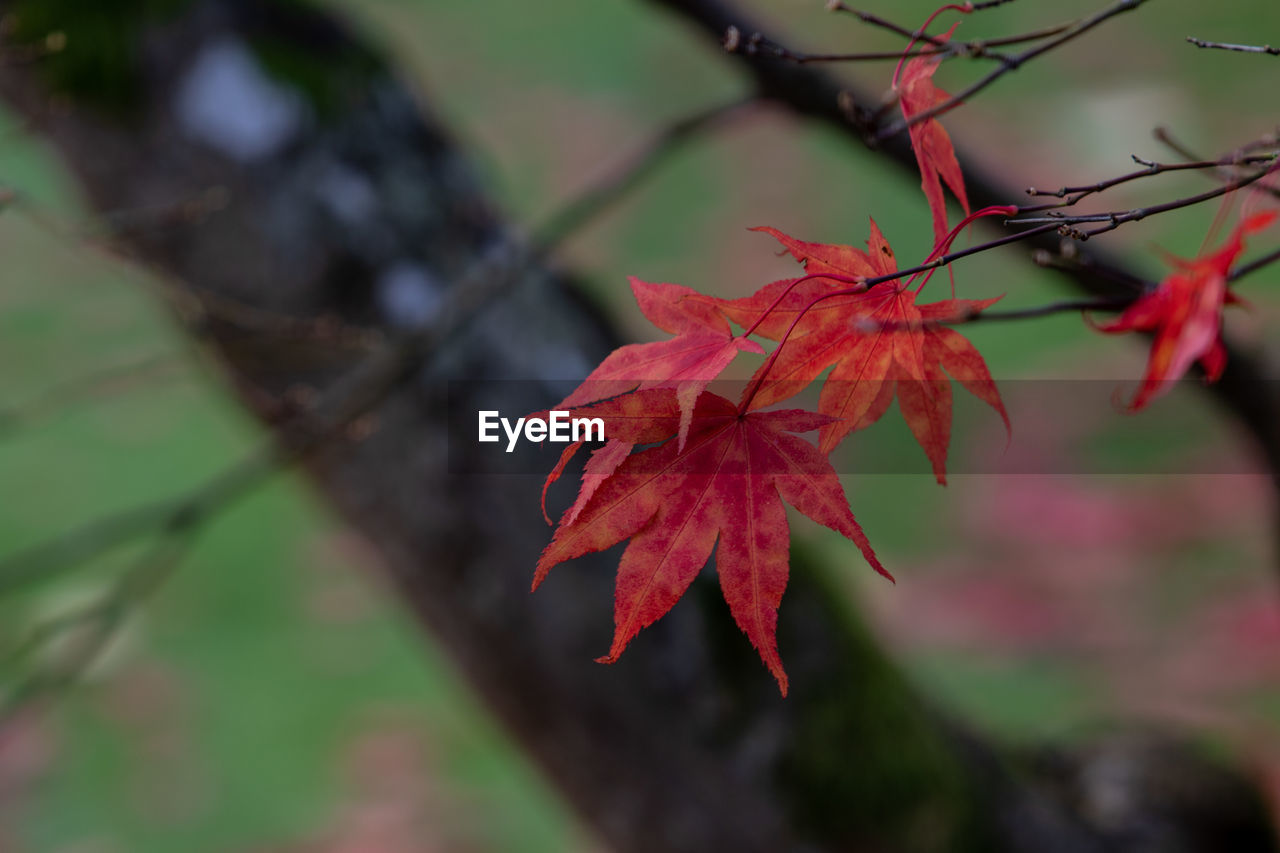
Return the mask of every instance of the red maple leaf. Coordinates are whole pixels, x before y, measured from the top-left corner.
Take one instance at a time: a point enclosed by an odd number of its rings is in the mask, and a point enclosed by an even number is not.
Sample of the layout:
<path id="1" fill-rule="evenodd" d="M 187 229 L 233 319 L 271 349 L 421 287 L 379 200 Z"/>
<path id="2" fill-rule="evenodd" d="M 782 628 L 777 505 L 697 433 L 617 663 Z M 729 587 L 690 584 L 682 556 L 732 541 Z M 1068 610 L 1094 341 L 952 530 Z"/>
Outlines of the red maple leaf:
<path id="1" fill-rule="evenodd" d="M 760 345 L 744 336 L 734 337 L 727 321 L 706 297 L 689 288 L 674 284 L 648 283 L 632 277 L 630 283 L 640 309 L 655 326 L 677 337 L 664 341 L 627 345 L 614 350 L 575 391 L 553 408 L 566 409 L 638 389 L 675 387 L 683 416 L 679 430 L 679 443 L 684 444 L 696 399 L 711 381 L 721 374 L 740 351 L 763 354 Z"/>
<path id="2" fill-rule="evenodd" d="M 627 458 L 633 447 L 631 443 L 611 438 L 604 446 L 594 451 L 583 472 L 582 482 L 577 499 L 563 517 L 566 522 L 572 522 L 601 483 L 614 473 L 619 465 Z M 547 523 L 553 524 L 546 510 L 546 497 L 550 486 L 559 479 L 568 463 L 586 441 L 572 442 L 566 447 L 556 465 L 544 482 L 541 494 L 541 508 Z M 534 418 L 545 419 L 546 412 L 535 413 Z"/>
<path id="3" fill-rule="evenodd" d="M 908 131 L 922 177 L 922 187 L 932 214 L 936 245 L 946 239 L 949 230 L 942 184 L 948 186 L 968 216 L 970 210 L 962 173 L 949 135 L 936 117 L 910 125 Z M 899 102 L 904 117 L 908 122 L 914 116 L 949 100 L 951 96 L 934 85 L 932 78 L 942 58 L 942 54 L 935 53 L 912 58 L 902 70 L 898 86 Z M 957 24 L 937 39 L 937 44 L 949 40 Z"/>
<path id="4" fill-rule="evenodd" d="M 916 295 L 900 280 L 883 283 L 863 293 L 849 292 L 848 282 L 892 273 L 897 270 L 893 252 L 872 219 L 869 253 L 847 246 L 801 242 L 773 229 L 760 229 L 772 234 L 817 278 L 801 282 L 779 300 L 779 295 L 796 280 L 771 284 L 750 297 L 718 303 L 732 320 L 749 328 L 773 305 L 773 310 L 755 331 L 783 342 L 773 358 L 761 367 L 748 390 L 750 410 L 764 407 L 794 395 L 834 364 L 820 394 L 819 412 L 836 419 L 821 428 L 819 450 L 828 454 L 846 435 L 881 418 L 896 395 L 905 419 L 930 461 L 938 481 L 945 484 L 945 466 L 950 437 L 952 398 L 949 376 L 1000 413 L 1008 430 L 1009 419 L 985 362 L 967 338 L 938 323 L 975 314 L 997 301 L 953 299 L 917 306 Z M 834 291 L 842 295 L 814 303 L 815 298 Z"/>
<path id="5" fill-rule="evenodd" d="M 789 574 L 789 529 L 783 499 L 812 519 L 852 539 L 875 570 L 890 579 L 853 516 L 832 464 L 810 443 L 792 434 L 819 429 L 830 418 L 798 410 L 742 413 L 731 401 L 709 392 L 698 397 L 685 446 L 670 440 L 679 430 L 680 404 L 672 390 L 662 389 L 637 392 L 574 411 L 575 416 L 603 418 L 607 435 L 626 444 L 660 444 L 629 456 L 599 482 L 576 512 L 565 515 L 539 561 L 532 588 L 537 589 L 553 566 L 584 554 L 604 550 L 630 537 L 619 566 L 615 598 L 615 634 L 609 653 L 599 661 L 614 663 L 635 634 L 667 613 L 699 574 L 714 548 L 722 592 L 738 625 L 748 636 L 785 695 L 788 685 L 776 645 L 777 611 Z"/>
<path id="6" fill-rule="evenodd" d="M 1153 332 L 1155 337 L 1141 385 L 1127 408 L 1137 412 L 1154 398 L 1166 392 L 1174 382 L 1185 374 L 1193 362 L 1199 359 L 1207 381 L 1216 381 L 1225 369 L 1226 353 L 1221 336 L 1223 304 L 1238 301 L 1228 288 L 1227 277 L 1232 266 L 1244 249 L 1244 236 L 1261 230 L 1274 222 L 1278 215 L 1273 211 L 1253 215 L 1239 224 L 1225 244 L 1215 252 L 1192 260 L 1173 258 L 1176 269 L 1163 280 L 1157 288 L 1138 299 L 1113 322 L 1096 327 L 1109 334 L 1131 331 Z"/>

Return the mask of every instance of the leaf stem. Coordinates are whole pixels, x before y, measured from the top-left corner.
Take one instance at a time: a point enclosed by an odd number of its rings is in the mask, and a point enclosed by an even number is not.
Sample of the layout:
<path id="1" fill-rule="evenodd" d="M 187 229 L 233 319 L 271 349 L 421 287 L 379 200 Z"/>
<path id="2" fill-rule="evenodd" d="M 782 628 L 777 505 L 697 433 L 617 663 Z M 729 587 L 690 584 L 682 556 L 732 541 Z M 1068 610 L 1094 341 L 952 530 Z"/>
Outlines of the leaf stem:
<path id="1" fill-rule="evenodd" d="M 823 278 L 853 285 L 848 292 L 854 293 L 863 291 L 858 290 L 858 285 L 862 284 L 865 279 L 856 277 L 825 273 L 816 273 L 803 276 L 792 281 L 765 311 L 760 314 L 748 329 L 744 331 L 742 337 L 750 337 L 767 316 L 772 313 L 789 293 L 799 284 L 806 281 Z M 801 313 L 808 310 L 807 306 Z"/>
<path id="2" fill-rule="evenodd" d="M 913 35 L 895 68 L 890 87 L 895 91 L 899 88 L 901 70 L 917 40 L 925 33 L 937 16 L 946 11 L 957 11 L 963 14 L 970 10 L 967 6 L 952 4 L 948 4 L 940 7 L 930 14 L 918 31 L 919 35 Z"/>
<path id="3" fill-rule="evenodd" d="M 750 404 L 768 373 L 776 362 L 778 356 L 803 316 L 821 301 L 839 296 L 860 294 L 865 292 L 865 287 L 859 287 L 834 291 L 818 296 L 802 309 L 793 320 L 775 348 L 753 377 L 744 393 L 738 408 L 740 413 L 748 412 Z"/>

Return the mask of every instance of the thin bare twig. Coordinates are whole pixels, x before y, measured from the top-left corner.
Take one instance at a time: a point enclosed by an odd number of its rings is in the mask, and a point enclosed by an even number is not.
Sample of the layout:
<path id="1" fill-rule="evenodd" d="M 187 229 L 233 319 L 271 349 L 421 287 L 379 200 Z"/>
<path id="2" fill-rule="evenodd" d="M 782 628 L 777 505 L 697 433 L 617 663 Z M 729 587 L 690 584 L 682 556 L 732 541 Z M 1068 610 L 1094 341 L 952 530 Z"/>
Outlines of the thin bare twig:
<path id="1" fill-rule="evenodd" d="M 943 267 L 963 258 L 1057 230 L 1061 228 L 1060 223 L 1054 222 L 1029 229 L 1025 232 L 1015 233 L 978 245 L 959 250 L 922 264 L 884 275 L 865 279 L 864 285 L 868 289 L 883 283 L 896 280 Z"/>
<path id="2" fill-rule="evenodd" d="M 1065 241 L 1064 246 L 1069 252 L 1051 252 L 1047 250 L 1039 249 L 1033 252 L 1032 258 L 1036 265 L 1045 268 L 1058 270 L 1074 274 L 1089 274 L 1116 284 L 1120 290 L 1126 290 L 1135 295 L 1145 292 L 1152 286 L 1150 282 L 1125 270 L 1108 266 L 1096 264 L 1088 255 L 1083 255 L 1074 250 L 1077 244 Z"/>
<path id="3" fill-rule="evenodd" d="M 868 289 L 885 282 L 896 280 L 943 267 L 963 258 L 1057 230 L 1065 237 L 1081 241 L 1115 229 L 1124 224 L 1207 201 L 1244 187 L 1266 176 L 1268 172 L 1264 171 L 1200 194 L 1146 207 L 1121 211 L 1073 216 L 1060 214 L 1020 219 L 1015 218 L 1004 220 L 1007 226 L 1030 225 L 1028 231 L 1016 233 L 950 253 L 920 265 L 880 276 L 866 278 L 863 284 Z M 1076 230 L 1070 226 L 1097 222 L 1107 223 L 1105 227 L 1087 231 Z"/>
<path id="4" fill-rule="evenodd" d="M 1234 282 L 1251 274 L 1280 261 L 1280 250 L 1276 250 L 1262 256 L 1252 262 L 1239 266 L 1227 277 L 1227 281 Z"/>
<path id="5" fill-rule="evenodd" d="M 0 736 L 31 706 L 74 684 L 103 653 L 130 612 L 150 597 L 173 573 L 189 549 L 191 531 L 171 532 L 153 544 L 112 587 L 106 594 L 90 605 L 37 626 L 23 643 L 8 656 L 9 663 L 16 664 L 64 634 L 80 629 L 84 633 L 72 634 L 67 647 L 53 662 L 42 666 L 7 691 L 0 703 Z"/>
<path id="6" fill-rule="evenodd" d="M 882 142 L 915 125 L 947 112 L 983 90 L 1008 73 L 1045 53 L 1069 42 L 1115 16 L 1138 8 L 1148 0 L 1118 0 L 1109 7 L 1076 23 L 1051 40 L 1008 58 L 1001 66 L 960 92 L 930 108 L 898 121 L 877 133 L 874 139 L 878 142 Z"/>
<path id="7" fill-rule="evenodd" d="M 1238 147 L 1230 156 L 1238 158 L 1263 149 L 1275 149 L 1280 143 L 1280 127 Z M 1193 153 L 1190 148 L 1173 137 L 1168 128 L 1163 126 L 1158 126 L 1153 131 L 1153 137 L 1187 160 L 1194 161 L 1207 159 Z"/>
<path id="8" fill-rule="evenodd" d="M 1128 182 L 1170 172 L 1213 169 L 1233 165 L 1257 165 L 1274 163 L 1279 155 L 1272 153 L 1264 155 L 1234 155 L 1218 160 L 1205 160 L 1185 163 L 1169 164 L 1143 160 L 1134 155 L 1134 161 L 1144 165 L 1144 169 L 1088 185 L 1063 187 L 1053 191 L 1040 190 L 1031 186 L 1026 191 L 1029 196 L 1050 196 L 1067 200 L 1059 204 L 1025 207 L 1020 210 L 1024 213 L 1070 206 L 1089 196 Z"/>
<path id="9" fill-rule="evenodd" d="M 534 229 L 532 241 L 544 253 L 550 253 L 567 237 L 634 189 L 687 143 L 703 133 L 722 128 L 731 122 L 749 114 L 760 102 L 754 95 L 705 108 L 674 122 L 659 133 L 611 174 L 573 200 L 564 205 L 541 226 Z"/>
<path id="10" fill-rule="evenodd" d="M 1155 205 L 1123 211 L 1115 211 L 1097 214 L 1067 215 L 1050 212 L 1047 216 L 1005 220 L 1007 225 L 1032 225 L 1037 227 L 1032 231 L 1037 233 L 1047 224 L 1055 223 L 1064 227 L 1080 224 L 1103 222 L 1108 223 L 1103 227 L 1087 231 L 1071 231 L 1070 236 L 1081 241 L 1114 230 L 1123 224 L 1167 212 L 1195 205 L 1243 188 L 1269 175 L 1271 170 L 1265 170 L 1255 174 L 1244 177 L 1206 192 Z"/>
<path id="11" fill-rule="evenodd" d="M 27 586 L 50 578 L 57 572 L 69 569 L 95 558 L 120 545 L 149 534 L 178 535 L 196 528 L 274 471 L 278 455 L 273 447 L 268 450 L 261 449 L 204 484 L 177 499 L 136 507 L 100 519 L 8 557 L 0 562 L 0 596 L 7 595 Z"/>
<path id="12" fill-rule="evenodd" d="M 910 40 L 923 41 L 936 46 L 944 46 L 948 43 L 940 38 L 918 31 L 913 31 L 871 13 L 851 7 L 838 0 L 831 0 L 827 5 L 828 11 L 845 13 L 853 16 L 865 23 L 894 33 Z"/>
<path id="13" fill-rule="evenodd" d="M 1190 148 L 1173 137 L 1166 127 L 1156 127 L 1152 133 L 1155 139 L 1189 161 L 1202 161 L 1204 158 L 1195 155 Z M 1278 142 L 1274 134 L 1269 134 L 1240 148 L 1232 156 L 1237 160 L 1244 157 L 1250 151 L 1265 147 L 1275 147 Z M 1222 166 L 1215 170 L 1218 178 L 1225 181 L 1230 181 L 1238 175 L 1238 169 L 1233 168 L 1238 164 L 1234 163 Z M 1269 185 L 1261 185 L 1254 190 L 1264 192 L 1280 200 L 1280 188 Z"/>
<path id="14" fill-rule="evenodd" d="M 758 32 L 745 37 L 737 27 L 731 27 L 726 31 L 724 42 L 726 50 L 750 56 L 767 56 L 799 64 L 820 63 L 835 63 L 900 60 L 905 55 L 902 51 L 890 51 L 820 54 L 795 52 L 775 42 Z M 954 41 L 939 45 L 930 44 L 910 50 L 905 56 L 909 58 L 940 55 L 1003 61 L 1008 58 L 1003 54 L 994 52 L 990 48 L 1024 43 L 1049 38 L 1062 32 L 1071 25 L 1064 24 L 1014 36 L 968 41 Z"/>
<path id="15" fill-rule="evenodd" d="M 1132 304 L 1132 300 L 1104 299 L 1094 299 L 1090 300 L 1066 300 L 1032 308 L 997 311 L 981 311 L 973 314 L 958 322 L 1005 321 L 1037 318 L 1070 312 L 1101 311 L 1116 311 L 1123 310 Z"/>
<path id="16" fill-rule="evenodd" d="M 1189 148 L 1172 136 L 1171 132 L 1166 127 L 1158 126 L 1153 131 L 1153 136 L 1155 139 L 1168 147 L 1178 155 L 1189 161 L 1198 161 L 1206 159 L 1192 152 Z"/>
<path id="17" fill-rule="evenodd" d="M 19 431 L 41 423 L 72 405 L 105 396 L 122 388 L 138 384 L 145 380 L 180 376 L 190 365 L 180 354 L 162 352 L 149 354 L 124 363 L 114 364 L 56 386 L 23 403 L 9 406 L 0 406 L 0 441 Z"/>
<path id="18" fill-rule="evenodd" d="M 1280 48 L 1269 45 L 1251 45 L 1227 43 L 1208 41 L 1188 36 L 1186 41 L 1200 48 L 1217 49 L 1226 51 L 1273 55 L 1280 56 Z"/>
<path id="19" fill-rule="evenodd" d="M 780 45 L 757 32 L 745 37 L 737 27 L 730 27 L 726 31 L 723 41 L 726 51 L 751 56 L 766 56 L 802 64 L 825 62 L 849 62 L 897 60 L 903 55 L 901 51 L 817 54 L 795 52 Z M 933 55 L 953 52 L 950 46 L 929 45 L 912 51 L 911 56 Z"/>

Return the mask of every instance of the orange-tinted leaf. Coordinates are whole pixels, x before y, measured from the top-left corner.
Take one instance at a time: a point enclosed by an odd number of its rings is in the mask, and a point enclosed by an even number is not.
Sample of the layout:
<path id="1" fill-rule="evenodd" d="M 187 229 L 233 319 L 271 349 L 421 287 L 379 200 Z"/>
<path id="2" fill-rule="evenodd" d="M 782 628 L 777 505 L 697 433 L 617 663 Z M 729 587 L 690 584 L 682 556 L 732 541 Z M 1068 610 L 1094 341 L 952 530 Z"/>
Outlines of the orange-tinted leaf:
<path id="1" fill-rule="evenodd" d="M 1100 331 L 1111 333 L 1134 331 L 1153 332 L 1155 337 L 1141 385 L 1128 406 L 1129 411 L 1137 411 L 1168 390 L 1172 383 L 1184 375 L 1194 361 L 1199 360 L 1209 381 L 1217 380 L 1225 368 L 1226 354 L 1221 338 L 1221 317 L 1224 304 L 1236 301 L 1228 289 L 1227 278 L 1231 267 L 1244 250 L 1244 237 L 1271 225 L 1278 216 L 1274 211 L 1250 216 L 1236 228 L 1226 243 L 1217 251 L 1193 260 L 1172 259 L 1176 268 L 1154 290 L 1138 299 L 1115 321 L 1098 327 Z"/>
<path id="2" fill-rule="evenodd" d="M 732 402 L 709 392 L 698 398 L 685 446 L 671 440 L 629 456 L 595 486 L 575 516 L 563 519 L 539 561 L 533 585 L 537 587 L 555 564 L 632 539 L 620 560 L 615 599 L 615 636 L 604 662 L 614 662 L 634 635 L 666 614 L 687 589 L 714 550 L 721 587 L 735 620 L 756 648 L 785 695 L 788 685 L 776 645 L 776 619 L 789 571 L 789 533 L 783 501 L 853 541 L 876 570 L 888 577 L 852 514 L 837 477 L 827 458 L 808 442 L 790 433 L 820 429 L 830 418 L 798 410 L 741 414 Z M 664 428 L 668 439 L 678 432 L 679 403 L 671 391 L 651 389 L 574 411 L 575 416 L 603 418 L 607 435 L 636 443 L 652 443 L 654 434 Z M 641 408 L 654 413 L 653 421 L 641 426 L 633 416 Z"/>
<path id="3" fill-rule="evenodd" d="M 751 389 L 750 409 L 763 408 L 795 395 L 831 366 L 820 396 L 819 411 L 838 419 L 822 428 L 818 449 L 827 454 L 850 432 L 869 425 L 882 416 L 896 395 L 903 416 L 930 460 L 938 482 L 945 482 L 945 466 L 950 434 L 952 396 L 948 375 L 1000 413 L 1008 429 L 1008 417 L 985 362 L 975 348 L 955 330 L 940 326 L 938 322 L 976 314 L 998 300 L 954 299 L 917 307 L 914 294 L 900 282 L 886 282 L 864 293 L 838 297 L 839 310 L 818 310 L 820 303 L 787 336 L 775 360 L 762 366 Z M 841 259 L 849 268 L 865 262 L 876 276 L 895 271 L 893 253 L 872 221 L 871 255 L 850 248 L 783 240 L 798 258 L 812 267 L 816 259 Z M 737 300 L 723 307 L 737 323 L 743 321 L 729 312 L 763 310 L 759 303 Z"/>
<path id="4" fill-rule="evenodd" d="M 695 401 L 708 384 L 723 372 L 740 351 L 762 354 L 759 343 L 732 334 L 729 324 L 712 303 L 691 289 L 679 285 L 648 283 L 632 277 L 631 286 L 640 309 L 655 326 L 677 336 L 665 341 L 623 346 L 613 351 L 586 379 L 578 388 L 554 408 L 565 409 L 639 389 L 676 388 L 684 417 L 679 432 L 679 440 L 682 445 L 686 437 Z"/>
<path id="5" fill-rule="evenodd" d="M 922 186 L 933 217 L 935 244 L 944 241 L 949 231 L 943 187 L 944 181 L 968 216 L 970 210 L 962 174 L 949 136 L 937 118 L 931 118 L 910 126 L 908 131 L 922 176 Z M 948 100 L 951 96 L 934 85 L 932 77 L 941 61 L 940 53 L 913 57 L 902 71 L 899 92 L 900 109 L 907 120 Z M 954 31 L 954 25 L 939 40 L 946 41 Z"/>
<path id="6" fill-rule="evenodd" d="M 851 289 L 851 280 L 870 278 L 896 271 L 896 262 L 892 250 L 872 219 L 868 253 L 853 247 L 800 241 L 770 227 L 758 227 L 751 230 L 767 233 L 779 240 L 790 254 L 803 265 L 807 274 L 812 276 L 831 275 L 831 279 L 815 278 L 792 287 L 797 279 L 785 279 L 765 286 L 749 297 L 731 300 L 713 300 L 723 313 L 743 328 L 754 328 L 755 333 L 772 340 L 779 340 L 803 313 L 800 323 L 791 333 L 791 337 L 801 336 L 830 317 L 848 317 L 850 304 L 856 304 L 858 296 L 854 294 L 827 299 L 810 308 L 815 298 L 827 292 Z M 756 325 L 766 311 L 768 315 Z"/>

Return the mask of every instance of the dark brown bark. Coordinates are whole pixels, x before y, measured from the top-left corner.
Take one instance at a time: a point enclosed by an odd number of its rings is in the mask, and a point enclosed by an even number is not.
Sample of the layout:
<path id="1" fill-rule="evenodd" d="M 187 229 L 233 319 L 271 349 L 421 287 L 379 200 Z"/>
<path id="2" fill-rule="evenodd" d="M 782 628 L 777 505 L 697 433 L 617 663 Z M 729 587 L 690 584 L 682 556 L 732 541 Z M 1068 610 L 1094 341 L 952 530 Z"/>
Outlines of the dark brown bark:
<path id="1" fill-rule="evenodd" d="M 371 435 L 331 446 L 308 463 L 318 488 L 374 546 L 411 607 L 505 724 L 606 841 L 618 850 L 1108 850 L 1115 829 L 1092 826 L 1071 808 L 1084 786 L 1073 780 L 1074 756 L 1035 770 L 938 720 L 903 681 L 804 555 L 798 554 L 779 632 L 794 691 L 785 701 L 728 616 L 713 579 L 699 579 L 689 600 L 638 640 L 615 667 L 593 664 L 610 636 L 614 555 L 560 566 L 536 597 L 527 592 L 536 555 L 550 536 L 537 511 L 539 478 L 478 473 L 467 446 L 449 448 L 448 436 L 470 435 L 476 409 L 530 410 L 547 402 L 549 379 L 578 377 L 612 345 L 610 332 L 576 299 L 563 276 L 534 263 L 520 269 L 520 285 L 408 376 L 378 410 Z M 430 320 L 440 297 L 481 261 L 509 250 L 511 237 L 446 134 L 367 49 L 354 43 L 332 19 L 293 2 L 190 1 L 167 4 L 165 14 L 120 13 L 96 59 L 92 39 L 69 62 L 91 64 L 73 73 L 56 62 L 2 69 L 0 94 L 56 146 L 99 211 L 182 211 L 183 202 L 215 193 L 227 203 L 195 221 L 184 215 L 116 216 L 115 243 L 173 277 L 186 318 L 223 358 L 238 393 L 269 426 L 289 420 L 299 387 L 322 389 L 361 364 L 364 353 L 338 345 L 340 336 L 282 334 L 282 318 L 332 318 L 395 336 Z M 1217 839 L 1239 831 L 1243 849 L 1270 849 L 1249 786 L 1171 750 L 1192 788 L 1216 792 L 1206 820 Z M 71 36 L 82 3 L 29 0 L 0 4 L 20 21 L 39 2 L 58 9 Z M 1180 808 L 1157 824 L 1184 839 Z M 290 75 L 269 72 L 272 56 L 292 56 Z M 499 391 L 478 379 L 537 379 Z"/>

